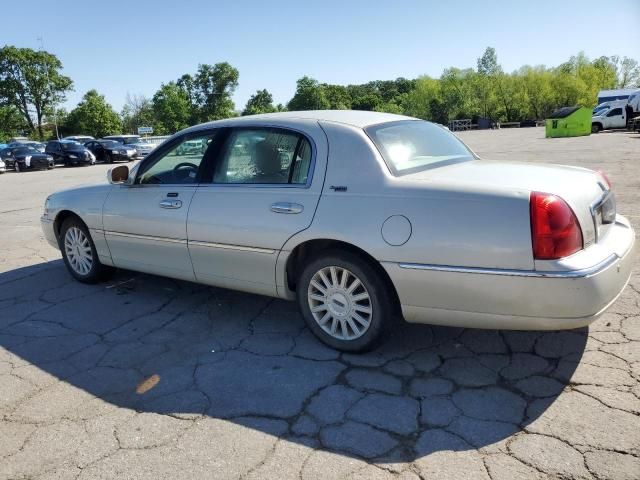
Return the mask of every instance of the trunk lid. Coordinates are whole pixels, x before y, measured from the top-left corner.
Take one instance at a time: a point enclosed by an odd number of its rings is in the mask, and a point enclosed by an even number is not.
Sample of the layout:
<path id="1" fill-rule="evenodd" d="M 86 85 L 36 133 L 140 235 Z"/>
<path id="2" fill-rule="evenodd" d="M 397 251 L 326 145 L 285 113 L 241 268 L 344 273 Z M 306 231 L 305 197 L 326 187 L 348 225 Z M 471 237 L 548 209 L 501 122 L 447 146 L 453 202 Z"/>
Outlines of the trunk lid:
<path id="1" fill-rule="evenodd" d="M 576 215 L 582 229 L 585 248 L 597 241 L 598 237 L 602 237 L 615 215 L 615 198 L 601 175 L 594 171 L 584 168 L 559 165 L 544 165 L 528 163 L 481 160 L 470 161 L 432 169 L 400 177 L 409 181 L 425 182 L 435 187 L 454 186 L 458 188 L 484 190 L 495 188 L 501 191 L 536 191 L 557 195 L 567 202 Z"/>

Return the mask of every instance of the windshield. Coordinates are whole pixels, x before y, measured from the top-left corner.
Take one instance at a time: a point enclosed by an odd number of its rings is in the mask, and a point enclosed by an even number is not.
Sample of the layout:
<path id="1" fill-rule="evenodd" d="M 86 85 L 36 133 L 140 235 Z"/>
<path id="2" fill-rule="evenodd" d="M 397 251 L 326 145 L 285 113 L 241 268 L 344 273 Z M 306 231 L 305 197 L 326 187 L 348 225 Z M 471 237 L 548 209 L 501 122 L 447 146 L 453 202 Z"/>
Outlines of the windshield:
<path id="1" fill-rule="evenodd" d="M 123 145 L 118 142 L 110 140 L 107 140 L 105 141 L 98 142 L 104 147 L 109 148 L 115 148 Z"/>
<path id="2" fill-rule="evenodd" d="M 63 143 L 61 142 L 60 144 L 63 150 L 65 151 L 80 150 L 84 148 L 81 144 L 74 142 L 67 142 Z"/>
<path id="3" fill-rule="evenodd" d="M 366 132 L 376 145 L 390 169 L 394 175 L 402 175 L 454 163 L 471 160 L 475 158 L 469 149 L 453 134 L 441 127 L 425 121 L 413 120 L 386 123 L 366 128 Z"/>
<path id="4" fill-rule="evenodd" d="M 124 139 L 123 137 L 123 142 L 125 145 L 130 144 L 140 143 L 141 141 L 142 140 L 138 137 L 125 137 Z"/>

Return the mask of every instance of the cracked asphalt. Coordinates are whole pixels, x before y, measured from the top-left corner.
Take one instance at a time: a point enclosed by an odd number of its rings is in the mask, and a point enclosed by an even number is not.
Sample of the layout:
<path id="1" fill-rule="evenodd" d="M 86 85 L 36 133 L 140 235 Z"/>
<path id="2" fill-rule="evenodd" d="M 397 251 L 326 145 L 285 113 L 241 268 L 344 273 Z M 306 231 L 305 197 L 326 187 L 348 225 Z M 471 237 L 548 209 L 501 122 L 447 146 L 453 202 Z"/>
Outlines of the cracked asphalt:
<path id="1" fill-rule="evenodd" d="M 108 283 L 90 286 L 77 283 L 67 274 L 58 253 L 45 242 L 38 226 L 42 205 L 48 193 L 65 187 L 104 180 L 107 166 L 0 175 L 0 479 L 155 479 L 208 478 L 492 479 L 537 478 L 588 479 L 640 479 L 640 275 L 637 268 L 628 286 L 609 312 L 588 328 L 559 332 L 517 332 L 400 325 L 380 349 L 364 355 L 340 354 L 320 344 L 305 327 L 294 303 L 120 270 Z M 542 128 L 461 133 L 472 148 L 486 158 L 573 164 L 607 170 L 618 196 L 618 209 L 640 228 L 640 135 L 608 133 L 581 138 L 544 140 Z"/>

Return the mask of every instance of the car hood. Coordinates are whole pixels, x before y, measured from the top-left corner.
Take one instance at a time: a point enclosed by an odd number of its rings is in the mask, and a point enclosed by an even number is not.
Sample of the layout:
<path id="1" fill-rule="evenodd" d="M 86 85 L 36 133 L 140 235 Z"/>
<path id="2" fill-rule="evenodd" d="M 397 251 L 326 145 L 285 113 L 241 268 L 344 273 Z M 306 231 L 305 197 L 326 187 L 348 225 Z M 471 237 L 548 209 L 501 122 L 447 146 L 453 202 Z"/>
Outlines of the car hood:
<path id="1" fill-rule="evenodd" d="M 523 196 L 535 191 L 557 195 L 566 201 L 577 215 L 586 238 L 594 235 L 593 219 L 591 215 L 591 206 L 603 197 L 608 187 L 605 180 L 599 173 L 585 168 L 550 164 L 545 165 L 529 163 L 483 160 L 473 160 L 420 172 L 402 177 L 406 181 L 439 189 L 451 189 L 489 194 Z"/>

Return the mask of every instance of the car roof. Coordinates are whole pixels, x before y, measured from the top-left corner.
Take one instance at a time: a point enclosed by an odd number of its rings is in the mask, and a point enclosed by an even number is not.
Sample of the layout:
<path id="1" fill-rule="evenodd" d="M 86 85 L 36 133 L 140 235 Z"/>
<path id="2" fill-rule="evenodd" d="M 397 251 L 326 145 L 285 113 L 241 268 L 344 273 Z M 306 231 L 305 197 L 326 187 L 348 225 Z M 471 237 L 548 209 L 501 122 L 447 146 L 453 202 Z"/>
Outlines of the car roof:
<path id="1" fill-rule="evenodd" d="M 402 120 L 418 120 L 414 118 L 406 116 L 379 112 L 350 110 L 311 110 L 305 111 L 279 112 L 275 113 L 252 115 L 221 120 L 199 125 L 199 127 L 218 125 L 231 125 L 247 123 L 252 123 L 256 121 L 263 121 L 265 122 L 283 120 L 310 120 L 340 123 L 356 127 L 363 128 L 372 125 Z"/>
<path id="2" fill-rule="evenodd" d="M 103 137 L 104 139 L 123 138 L 136 138 L 140 137 L 139 135 L 131 134 L 124 134 L 122 135 L 112 135 Z"/>

